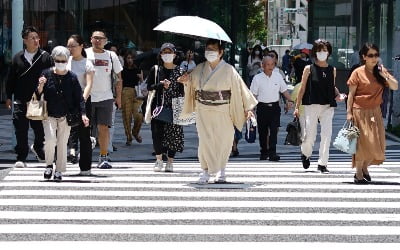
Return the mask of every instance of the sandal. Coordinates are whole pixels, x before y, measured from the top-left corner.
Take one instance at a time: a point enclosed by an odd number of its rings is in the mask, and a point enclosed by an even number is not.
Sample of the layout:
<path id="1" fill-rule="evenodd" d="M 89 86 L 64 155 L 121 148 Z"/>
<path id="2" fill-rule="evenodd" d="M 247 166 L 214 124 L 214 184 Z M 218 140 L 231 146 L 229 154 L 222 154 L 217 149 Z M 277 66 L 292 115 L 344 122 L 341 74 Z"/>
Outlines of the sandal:
<path id="1" fill-rule="evenodd" d="M 135 140 L 139 143 L 142 143 L 142 138 L 139 134 L 138 136 L 134 136 Z"/>

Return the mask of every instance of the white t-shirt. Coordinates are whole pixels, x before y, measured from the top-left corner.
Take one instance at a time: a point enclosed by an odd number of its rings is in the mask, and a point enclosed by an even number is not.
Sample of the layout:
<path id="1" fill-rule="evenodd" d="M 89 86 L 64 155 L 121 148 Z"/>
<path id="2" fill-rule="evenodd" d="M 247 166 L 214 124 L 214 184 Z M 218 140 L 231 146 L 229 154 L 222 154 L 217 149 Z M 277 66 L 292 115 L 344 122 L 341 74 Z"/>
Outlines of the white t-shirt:
<path id="1" fill-rule="evenodd" d="M 72 56 L 70 56 L 68 61 L 67 68 L 69 70 L 76 74 L 81 87 L 83 90 L 86 86 L 86 73 L 95 71 L 94 66 L 91 61 L 86 58 L 83 57 L 81 60 L 77 61 L 72 59 Z"/>
<path id="2" fill-rule="evenodd" d="M 275 102 L 279 101 L 280 93 L 287 91 L 287 86 L 283 79 L 281 75 L 275 71 L 272 71 L 271 77 L 267 76 L 264 72 L 255 75 L 253 79 L 250 87 L 250 91 L 256 96 L 259 102 L 268 103 Z"/>
<path id="3" fill-rule="evenodd" d="M 182 61 L 181 65 L 180 63 L 180 68 L 184 71 L 190 71 L 196 67 L 196 64 L 192 59 L 188 65 L 188 62 L 186 60 L 184 61 Z"/>
<path id="4" fill-rule="evenodd" d="M 111 87 L 111 71 L 112 69 L 116 75 L 121 72 L 123 68 L 122 67 L 118 57 L 115 52 L 106 50 L 102 53 L 94 53 L 92 48 L 87 48 L 89 49 L 85 49 L 87 55 L 87 59 L 91 61 L 94 66 L 95 71 L 91 93 L 91 102 L 98 102 L 113 99 L 113 95 Z M 112 63 L 110 62 L 112 58 Z"/>

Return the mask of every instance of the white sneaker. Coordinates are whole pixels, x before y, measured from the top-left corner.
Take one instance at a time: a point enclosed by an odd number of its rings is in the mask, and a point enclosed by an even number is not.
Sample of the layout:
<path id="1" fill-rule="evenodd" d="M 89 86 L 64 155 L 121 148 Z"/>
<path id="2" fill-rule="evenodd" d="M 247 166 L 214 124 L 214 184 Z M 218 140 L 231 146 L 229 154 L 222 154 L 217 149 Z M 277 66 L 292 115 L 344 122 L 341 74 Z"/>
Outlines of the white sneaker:
<path id="1" fill-rule="evenodd" d="M 85 171 L 80 171 L 79 175 L 82 176 L 90 176 L 91 174 L 91 170 L 87 170 Z"/>
<path id="2" fill-rule="evenodd" d="M 23 168 L 27 167 L 26 163 L 21 161 L 17 161 L 14 166 L 14 167 L 19 168 Z"/>
<path id="3" fill-rule="evenodd" d="M 207 184 L 209 180 L 210 176 L 208 172 L 209 171 L 204 170 L 203 171 L 200 175 L 199 177 L 200 177 L 197 182 L 197 184 Z"/>
<path id="4" fill-rule="evenodd" d="M 222 183 L 226 182 L 225 169 L 221 169 L 216 175 L 216 177 L 214 181 L 216 183 Z"/>
<path id="5" fill-rule="evenodd" d="M 173 163 L 167 162 L 165 168 L 165 172 L 173 172 Z"/>
<path id="6" fill-rule="evenodd" d="M 160 172 L 162 170 L 163 166 L 163 161 L 161 160 L 157 160 L 155 163 L 154 168 L 154 172 Z"/>

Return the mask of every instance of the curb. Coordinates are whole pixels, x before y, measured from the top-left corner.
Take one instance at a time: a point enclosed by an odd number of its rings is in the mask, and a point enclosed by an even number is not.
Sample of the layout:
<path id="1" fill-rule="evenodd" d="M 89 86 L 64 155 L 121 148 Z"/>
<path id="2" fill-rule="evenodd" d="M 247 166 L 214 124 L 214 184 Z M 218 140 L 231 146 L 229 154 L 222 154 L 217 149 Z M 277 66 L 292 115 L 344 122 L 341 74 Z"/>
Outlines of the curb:
<path id="1" fill-rule="evenodd" d="M 399 142 L 400 142 L 400 138 L 393 134 L 389 132 L 385 131 L 386 137 L 394 141 Z"/>

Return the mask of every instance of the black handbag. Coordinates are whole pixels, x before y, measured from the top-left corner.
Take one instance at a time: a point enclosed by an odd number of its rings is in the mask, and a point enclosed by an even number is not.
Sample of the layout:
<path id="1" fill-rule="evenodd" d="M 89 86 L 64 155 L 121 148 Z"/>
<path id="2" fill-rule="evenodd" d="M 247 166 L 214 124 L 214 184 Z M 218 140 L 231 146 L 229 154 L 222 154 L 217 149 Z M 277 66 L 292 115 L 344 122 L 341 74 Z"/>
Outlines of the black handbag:
<path id="1" fill-rule="evenodd" d="M 66 116 L 67 124 L 72 127 L 74 127 L 79 126 L 82 120 L 81 115 L 82 114 L 76 113 L 68 113 Z"/>
<path id="2" fill-rule="evenodd" d="M 153 114 L 153 119 L 154 119 L 162 121 L 169 123 L 172 123 L 173 121 L 173 112 L 171 108 L 168 108 L 164 106 L 158 106 L 154 109 Z"/>
<path id="3" fill-rule="evenodd" d="M 256 139 L 257 129 L 257 122 L 255 118 L 253 116 L 252 118 L 247 120 L 246 123 L 246 129 L 245 138 L 246 142 L 250 143 L 254 143 Z"/>
<path id="4" fill-rule="evenodd" d="M 286 130 L 288 133 L 286 137 L 284 145 L 288 145 L 297 146 L 301 145 L 301 131 L 299 119 L 296 116 L 293 121 L 288 123 Z"/>
<path id="5" fill-rule="evenodd" d="M 156 106 L 152 113 L 152 118 L 158 120 L 168 123 L 173 123 L 173 113 L 172 108 L 165 107 L 164 104 L 165 94 L 163 89 L 163 91 L 162 102 L 160 106 Z"/>

